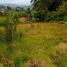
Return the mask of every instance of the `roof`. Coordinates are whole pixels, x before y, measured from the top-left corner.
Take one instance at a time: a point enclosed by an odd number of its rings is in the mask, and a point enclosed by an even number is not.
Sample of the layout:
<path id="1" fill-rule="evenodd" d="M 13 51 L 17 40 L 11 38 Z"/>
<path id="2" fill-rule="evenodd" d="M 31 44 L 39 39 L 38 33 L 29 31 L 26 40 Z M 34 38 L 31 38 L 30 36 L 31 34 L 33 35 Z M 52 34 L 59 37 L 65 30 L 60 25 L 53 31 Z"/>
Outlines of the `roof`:
<path id="1" fill-rule="evenodd" d="M 31 20 L 29 18 L 23 17 L 21 18 L 19 18 L 20 23 L 21 22 L 25 22 Z"/>

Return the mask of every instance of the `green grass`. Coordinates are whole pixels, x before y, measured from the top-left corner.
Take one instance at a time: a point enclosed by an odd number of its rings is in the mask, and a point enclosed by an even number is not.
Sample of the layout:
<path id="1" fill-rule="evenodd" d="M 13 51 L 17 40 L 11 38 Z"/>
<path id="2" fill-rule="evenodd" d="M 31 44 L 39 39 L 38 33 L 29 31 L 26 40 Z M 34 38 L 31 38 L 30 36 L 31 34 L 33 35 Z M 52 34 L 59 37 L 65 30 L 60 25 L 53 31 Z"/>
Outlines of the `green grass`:
<path id="1" fill-rule="evenodd" d="M 43 64 L 45 66 L 43 67 L 47 66 L 45 67 L 66 67 L 67 65 L 67 54 L 64 50 L 65 53 L 63 54 L 66 56 L 60 56 L 60 52 L 59 52 L 61 49 L 61 53 L 64 49 L 65 51 L 65 48 L 62 49 L 57 47 L 57 49 L 54 48 L 60 44 L 62 47 L 61 43 L 67 47 L 67 24 L 63 24 L 51 23 L 52 24 L 48 23 L 35 23 L 31 24 L 19 24 L 17 27 L 17 31 L 18 35 L 16 35 L 17 40 L 16 38 L 13 43 L 9 45 L 3 43 L 3 46 L 0 42 L 0 49 L 3 50 L 1 51 L 6 53 L 2 54 L 7 57 L 8 62 L 10 62 L 10 63 L 12 66 L 13 67 L 28 67 L 27 63 L 28 64 L 30 65 L 31 60 L 33 63 L 32 63 L 33 65 L 35 61 L 36 63 L 37 65 L 38 63 L 38 67 L 42 67 Z M 22 37 L 19 37 L 20 34 L 22 34 Z M 3 61 L 2 61 L 0 65 L 4 64 L 3 63 Z M 6 64 L 10 65 L 9 64 L 9 63 Z M 57 50 L 58 49 L 60 50 Z"/>

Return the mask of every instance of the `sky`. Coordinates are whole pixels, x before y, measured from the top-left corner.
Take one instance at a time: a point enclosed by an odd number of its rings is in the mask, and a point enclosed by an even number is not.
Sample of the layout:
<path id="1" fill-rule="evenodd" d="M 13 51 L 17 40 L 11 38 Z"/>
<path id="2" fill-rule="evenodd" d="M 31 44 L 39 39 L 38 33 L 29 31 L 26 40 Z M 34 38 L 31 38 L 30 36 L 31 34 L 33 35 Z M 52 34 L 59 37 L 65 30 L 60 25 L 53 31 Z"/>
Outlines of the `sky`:
<path id="1" fill-rule="evenodd" d="M 21 4 L 24 5 L 30 5 L 30 1 L 32 0 L 0 0 L 0 3 L 8 3 L 21 5 Z"/>

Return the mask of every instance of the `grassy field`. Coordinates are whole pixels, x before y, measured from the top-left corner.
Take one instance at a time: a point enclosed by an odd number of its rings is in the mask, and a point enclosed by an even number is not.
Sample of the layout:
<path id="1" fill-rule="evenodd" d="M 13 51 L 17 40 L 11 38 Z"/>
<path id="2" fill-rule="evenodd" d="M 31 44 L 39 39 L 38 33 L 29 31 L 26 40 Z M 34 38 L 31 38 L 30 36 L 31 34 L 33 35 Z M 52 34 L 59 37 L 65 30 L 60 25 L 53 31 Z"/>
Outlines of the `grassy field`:
<path id="1" fill-rule="evenodd" d="M 14 40 L 14 42 L 9 45 L 8 45 L 5 43 L 0 43 L 0 67 L 11 67 L 9 66 L 14 67 L 67 67 L 67 24 L 50 23 L 49 23 L 32 23 L 28 24 L 21 24 L 17 25 L 17 33 L 16 38 L 18 39 Z M 20 37 L 18 36 L 20 35 Z M 20 34 L 19 33 L 20 31 Z"/>

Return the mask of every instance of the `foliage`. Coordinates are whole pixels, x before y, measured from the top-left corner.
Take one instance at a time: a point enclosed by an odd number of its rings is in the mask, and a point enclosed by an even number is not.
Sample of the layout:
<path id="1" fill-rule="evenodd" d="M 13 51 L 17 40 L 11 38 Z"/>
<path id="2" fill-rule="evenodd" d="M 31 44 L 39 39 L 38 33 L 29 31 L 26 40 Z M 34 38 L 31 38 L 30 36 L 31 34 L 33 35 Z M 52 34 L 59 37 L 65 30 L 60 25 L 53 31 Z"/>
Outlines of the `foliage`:
<path id="1" fill-rule="evenodd" d="M 67 20 L 67 11 L 66 6 L 67 8 L 67 2 L 65 2 L 60 6 L 59 7 L 57 10 L 58 11 L 55 11 L 49 12 L 45 20 L 46 21 L 67 21 L 66 18 Z"/>
<path id="2" fill-rule="evenodd" d="M 66 67 L 67 65 L 65 60 L 67 57 L 66 46 L 65 48 L 67 40 L 67 39 L 66 35 L 67 37 L 67 30 L 66 32 L 67 28 L 67 25 L 66 24 L 62 25 L 64 24 L 52 23 L 51 24 L 49 23 L 44 24 L 46 23 L 34 23 L 30 24 L 19 24 L 17 25 L 17 29 L 16 31 L 18 32 L 15 32 L 16 34 L 14 36 L 14 31 L 13 34 L 14 37 L 16 35 L 16 39 L 13 40 L 11 44 L 10 42 L 8 46 L 5 42 L 0 42 L 0 50 L 2 50 L 2 54 L 4 51 L 4 59 L 8 61 L 7 64 L 7 65 L 11 65 L 13 67 L 13 65 L 17 67 L 23 67 L 21 66 L 26 67 L 27 67 L 27 64 L 31 65 L 32 64 L 32 65 L 36 63 L 36 65 L 41 65 L 45 66 L 46 64 L 46 67 L 58 67 L 58 62 L 59 64 L 59 66 L 62 67 Z M 5 61 L 3 62 L 4 61 L 1 62 L 2 64 L 7 63 Z M 12 30 L 10 26 L 7 28 L 10 30 Z M 60 42 L 60 46 L 56 46 L 59 44 Z M 62 54 L 62 50 L 63 51 L 63 55 L 59 55 Z M 65 44 L 65 45 L 62 45 L 62 43 Z M 54 57 L 57 56 L 57 58 Z M 62 28 L 62 32 L 61 30 Z M 21 34 L 19 34 L 20 32 Z M 22 36 L 20 35 L 22 34 Z M 7 55 L 7 59 L 6 57 Z M 30 62 L 31 64 L 29 64 Z M 11 36 L 11 33 L 10 34 Z M 22 38 L 19 38 L 20 37 Z M 56 59 L 53 59 L 54 58 Z"/>
<path id="3" fill-rule="evenodd" d="M 63 19 L 65 14 L 66 13 L 62 12 L 57 11 L 57 12 L 54 11 L 49 13 L 48 14 L 45 20 L 48 21 L 64 21 L 64 19 Z"/>
<path id="4" fill-rule="evenodd" d="M 63 4 L 59 6 L 59 11 L 61 11 L 67 13 L 67 1 L 65 2 L 63 2 Z"/>
<path id="5" fill-rule="evenodd" d="M 45 19 L 45 21 L 66 21 L 66 16 L 67 16 L 67 1 L 64 0 L 57 0 L 55 1 L 55 0 L 48 0 L 46 1 L 46 0 L 43 1 L 43 0 L 32 0 L 32 3 L 33 3 L 33 7 L 35 10 L 37 10 L 37 13 L 38 13 L 37 15 L 35 14 L 35 16 L 38 16 L 39 13 L 39 16 L 38 18 L 40 21 L 43 21 L 42 19 Z M 34 17 L 34 16 L 33 16 Z M 65 19 L 64 19 L 65 18 Z"/>
<path id="6" fill-rule="evenodd" d="M 67 43 L 67 24 L 65 23 L 66 24 L 50 23 L 52 24 L 48 23 L 34 23 L 28 24 L 30 23 L 23 24 L 19 24 L 19 23 L 18 19 L 22 17 L 24 17 L 32 19 L 32 20 L 37 22 L 38 20 L 38 22 L 47 21 L 67 21 L 67 1 L 65 0 L 58 0 L 60 1 L 56 0 L 32 0 L 33 5 L 33 9 L 27 8 L 29 9 L 24 9 L 19 7 L 15 8 L 10 7 L 8 6 L 7 8 L 2 6 L 0 8 L 3 10 L 0 10 L 0 66 L 13 67 L 28 67 L 28 64 L 31 67 L 35 66 L 40 67 L 44 66 L 49 67 L 67 67 L 67 45 L 66 47 Z M 4 10 L 3 12 L 1 11 Z"/>

